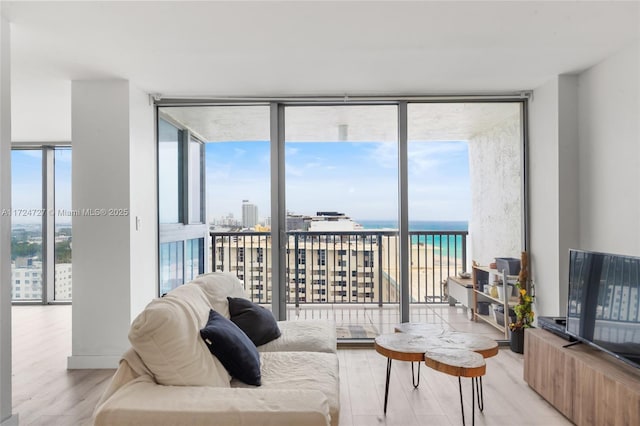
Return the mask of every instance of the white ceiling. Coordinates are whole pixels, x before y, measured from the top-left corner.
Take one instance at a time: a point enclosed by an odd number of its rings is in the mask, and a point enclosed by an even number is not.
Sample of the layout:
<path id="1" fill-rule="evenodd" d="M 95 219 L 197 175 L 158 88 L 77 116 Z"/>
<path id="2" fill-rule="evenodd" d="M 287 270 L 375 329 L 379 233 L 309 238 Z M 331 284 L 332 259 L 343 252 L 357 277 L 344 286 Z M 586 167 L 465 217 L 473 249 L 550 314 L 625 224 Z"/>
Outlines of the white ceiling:
<path id="1" fill-rule="evenodd" d="M 123 78 L 146 92 L 172 96 L 266 96 L 490 93 L 534 89 L 558 74 L 579 73 L 640 38 L 640 2 L 482 2 L 368 2 L 291 1 L 281 2 L 152 2 L 20 2 L 2 1 L 2 13 L 11 21 L 12 83 L 14 140 L 70 138 L 70 81 L 74 79 Z M 34 115 L 44 122 L 33 127 Z"/>

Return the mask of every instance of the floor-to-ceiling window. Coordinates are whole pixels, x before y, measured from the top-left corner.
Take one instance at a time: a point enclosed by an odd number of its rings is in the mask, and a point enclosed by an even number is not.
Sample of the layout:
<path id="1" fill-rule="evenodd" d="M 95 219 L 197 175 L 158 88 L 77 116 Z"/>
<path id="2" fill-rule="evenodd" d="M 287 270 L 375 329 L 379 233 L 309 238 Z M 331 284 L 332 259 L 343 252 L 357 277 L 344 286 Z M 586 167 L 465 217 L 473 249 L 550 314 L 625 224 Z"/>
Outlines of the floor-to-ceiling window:
<path id="1" fill-rule="evenodd" d="M 45 211 L 42 202 L 43 153 L 41 149 L 32 149 L 28 150 L 12 150 L 12 209 L 11 216 L 12 228 L 11 232 L 12 262 L 12 300 L 42 300 L 43 258 L 43 219 Z"/>
<path id="2" fill-rule="evenodd" d="M 523 245 L 523 210 L 522 123 L 520 102 L 448 102 L 444 103 L 409 103 L 407 110 L 408 151 L 408 196 L 411 263 L 409 277 L 411 302 L 445 302 L 448 296 L 447 277 L 468 271 L 472 260 L 481 265 L 488 265 L 498 256 L 518 257 Z M 411 313 L 411 319 L 418 322 L 422 319 L 419 311 Z"/>
<path id="3" fill-rule="evenodd" d="M 192 131 L 199 139 L 195 140 L 191 137 L 189 144 L 189 169 L 187 173 L 191 178 L 188 186 L 191 222 L 205 224 L 212 233 L 205 239 L 185 241 L 186 252 L 184 277 L 173 274 L 172 279 L 186 282 L 196 276 L 198 270 L 234 272 L 243 282 L 246 290 L 254 301 L 267 304 L 271 302 L 271 264 L 272 250 L 270 234 L 270 160 L 269 107 L 265 105 L 245 106 L 193 107 L 171 107 L 159 109 L 161 114 L 182 125 L 183 131 L 172 125 L 171 138 L 160 139 L 161 150 L 168 140 L 179 141 L 179 132 Z M 182 249 L 173 242 L 173 246 L 161 246 L 161 258 L 178 260 Z M 172 156 L 170 161 L 160 168 L 171 171 L 175 164 L 183 164 Z M 175 199 L 163 198 L 161 188 L 161 210 L 164 204 L 176 203 Z M 161 178 L 175 183 L 177 172 Z M 167 185 L 169 197 L 174 197 L 175 192 L 172 186 Z M 171 142 L 172 152 L 180 152 L 175 142 Z M 199 193 L 207 194 L 204 199 L 197 197 Z"/>
<path id="4" fill-rule="evenodd" d="M 285 108 L 285 184 L 288 240 L 287 273 L 287 302 L 297 304 L 382 304 L 398 301 L 397 236 L 394 230 L 398 215 L 398 150 L 397 105 L 333 105 L 328 106 L 290 106 Z M 366 327 L 380 319 L 362 315 L 348 319 L 350 324 L 357 322 Z"/>
<path id="5" fill-rule="evenodd" d="M 72 211 L 71 196 L 71 148 L 59 148 L 54 150 L 54 182 L 55 194 L 54 198 L 55 218 L 54 231 L 55 241 L 54 248 L 55 252 L 54 295 L 55 300 L 72 300 L 72 216 L 68 213 Z"/>
<path id="6" fill-rule="evenodd" d="M 197 135 L 165 114 L 158 119 L 158 173 L 160 238 L 159 257 L 160 277 L 159 294 L 163 294 L 204 272 L 206 262 L 205 247 L 207 239 L 207 229 L 205 221 L 204 194 L 205 190 L 204 175 L 205 153 L 203 143 Z"/>
<path id="7" fill-rule="evenodd" d="M 24 147 L 17 147 L 12 150 L 12 211 L 2 213 L 11 215 L 12 276 L 11 283 L 13 301 L 49 303 L 60 301 L 64 302 L 72 300 L 72 237 L 71 233 L 73 213 L 71 209 L 71 147 L 38 146 L 33 144 L 28 144 Z"/>
<path id="8" fill-rule="evenodd" d="M 522 112 L 524 100 L 513 98 L 484 102 L 468 101 L 388 100 L 331 103 L 321 100 L 272 102 L 268 105 L 160 106 L 160 115 L 170 117 L 175 131 L 196 135 L 206 146 L 206 221 L 212 234 L 207 252 L 212 258 L 203 269 L 233 272 L 242 280 L 250 297 L 256 302 L 270 303 L 271 286 L 278 286 L 289 306 L 316 304 L 358 304 L 371 305 L 445 303 L 448 297 L 446 278 L 469 268 L 473 259 L 484 265 L 499 256 L 517 256 L 524 245 L 523 151 L 524 139 Z M 191 171 L 175 169 L 174 186 L 167 186 L 178 222 L 186 197 L 172 195 Z M 200 248 L 161 245 L 161 253 L 182 263 L 178 270 L 192 269 L 182 253 L 198 253 Z M 277 265 L 280 276 L 272 275 L 272 267 L 281 257 L 285 266 Z M 412 319 L 403 309 L 395 318 L 404 321 Z M 173 274 L 177 282 L 189 280 L 187 275 Z M 171 163 L 183 167 L 189 163 L 179 159 Z M 188 151 L 176 146 L 176 157 Z M 270 241 L 277 229 L 279 242 Z M 178 144 L 189 137 L 173 137 Z M 160 216 L 163 206 L 161 185 Z"/>

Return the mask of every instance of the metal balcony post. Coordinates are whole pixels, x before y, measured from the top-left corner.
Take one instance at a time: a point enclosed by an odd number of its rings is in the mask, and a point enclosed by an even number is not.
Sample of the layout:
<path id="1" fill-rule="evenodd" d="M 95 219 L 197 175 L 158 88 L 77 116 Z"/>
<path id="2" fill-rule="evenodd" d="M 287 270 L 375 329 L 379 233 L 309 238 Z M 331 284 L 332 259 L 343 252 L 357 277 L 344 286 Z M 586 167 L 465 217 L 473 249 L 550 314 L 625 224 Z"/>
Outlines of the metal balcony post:
<path id="1" fill-rule="evenodd" d="M 382 270 L 383 272 L 382 263 L 382 234 L 378 232 L 377 236 L 378 248 L 378 270 L 379 268 L 378 276 L 378 296 L 379 302 L 377 306 L 382 307 L 383 303 L 382 284 Z"/>
<path id="2" fill-rule="evenodd" d="M 215 234 L 212 233 L 211 235 L 212 251 L 212 268 L 211 272 L 216 272 L 216 259 L 216 239 Z"/>
<path id="3" fill-rule="evenodd" d="M 298 241 L 299 235 L 296 233 L 294 233 L 294 246 L 295 254 L 294 253 L 295 264 L 295 307 L 299 309 L 299 249 L 298 251 L 299 245 L 299 239 Z"/>

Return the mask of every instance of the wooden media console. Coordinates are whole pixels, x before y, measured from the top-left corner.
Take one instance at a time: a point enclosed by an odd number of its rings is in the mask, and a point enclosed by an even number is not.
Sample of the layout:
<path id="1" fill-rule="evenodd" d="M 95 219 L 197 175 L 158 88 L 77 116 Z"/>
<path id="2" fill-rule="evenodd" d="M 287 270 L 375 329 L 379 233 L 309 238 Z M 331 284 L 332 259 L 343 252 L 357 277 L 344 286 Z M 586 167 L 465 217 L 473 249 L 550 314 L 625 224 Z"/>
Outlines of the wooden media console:
<path id="1" fill-rule="evenodd" d="M 528 385 L 532 388 L 570 420 L 578 425 L 613 425 L 617 426 L 640 425 L 640 370 L 625 363 L 602 351 L 585 344 L 579 344 L 569 347 L 562 347 L 569 342 L 545 330 L 532 328 L 525 331 L 525 349 L 524 378 Z"/>

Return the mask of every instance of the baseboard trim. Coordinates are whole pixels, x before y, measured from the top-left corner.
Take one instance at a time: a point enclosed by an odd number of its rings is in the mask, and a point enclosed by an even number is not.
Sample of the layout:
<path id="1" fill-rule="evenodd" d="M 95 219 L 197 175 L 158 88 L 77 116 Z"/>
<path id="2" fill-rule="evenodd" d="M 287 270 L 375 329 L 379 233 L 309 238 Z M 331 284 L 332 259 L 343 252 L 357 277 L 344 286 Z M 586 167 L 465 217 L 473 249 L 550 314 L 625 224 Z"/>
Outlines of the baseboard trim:
<path id="1" fill-rule="evenodd" d="M 0 426 L 18 426 L 19 423 L 18 418 L 18 414 L 13 414 L 12 416 L 8 418 L 1 422 L 0 421 Z"/>
<path id="2" fill-rule="evenodd" d="M 67 370 L 82 369 L 114 369 L 118 368 L 118 365 L 121 358 L 120 356 L 69 356 L 67 359 Z"/>

